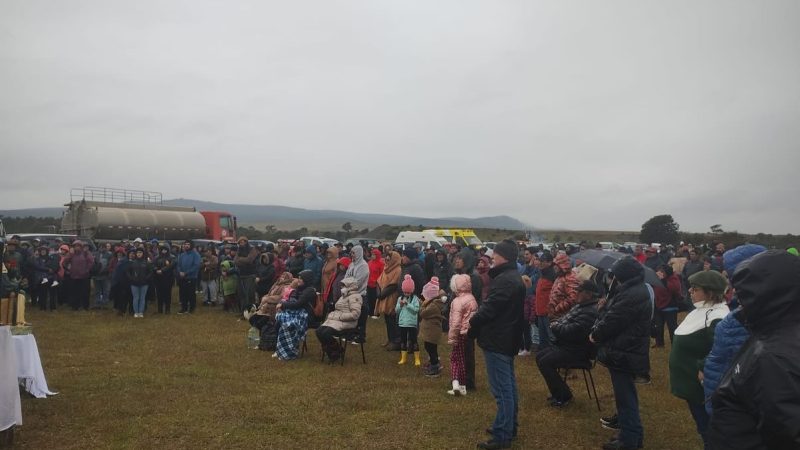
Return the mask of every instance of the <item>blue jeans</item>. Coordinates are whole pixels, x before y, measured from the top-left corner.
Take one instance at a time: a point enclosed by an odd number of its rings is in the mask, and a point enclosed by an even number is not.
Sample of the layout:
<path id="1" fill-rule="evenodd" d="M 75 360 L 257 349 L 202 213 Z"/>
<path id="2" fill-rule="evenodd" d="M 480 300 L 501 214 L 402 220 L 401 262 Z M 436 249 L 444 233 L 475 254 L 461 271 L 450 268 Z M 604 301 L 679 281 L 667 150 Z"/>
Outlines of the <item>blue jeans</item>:
<path id="1" fill-rule="evenodd" d="M 133 300 L 133 309 L 135 314 L 143 314 L 145 307 L 146 295 L 149 285 L 143 285 L 140 286 L 136 285 L 131 285 L 131 289 Z"/>
<path id="2" fill-rule="evenodd" d="M 620 429 L 618 440 L 626 447 L 637 448 L 638 445 L 643 442 L 643 429 L 639 411 L 638 398 L 633 374 L 614 370 L 609 368 L 610 375 L 614 393 Z"/>
<path id="3" fill-rule="evenodd" d="M 509 442 L 516 433 L 518 426 L 517 418 L 518 414 L 518 396 L 514 368 L 514 357 L 495 352 L 483 351 L 484 355 L 488 379 L 491 391 L 496 401 L 497 413 L 492 428 L 492 433 L 494 440 L 505 443 Z"/>
<path id="4" fill-rule="evenodd" d="M 687 401 L 690 412 L 696 424 L 697 430 L 703 442 L 704 449 L 708 449 L 707 438 L 707 433 L 710 421 L 710 417 L 707 412 L 704 404 L 697 404 Z"/>
<path id="5" fill-rule="evenodd" d="M 547 347 L 551 345 L 549 319 L 547 316 L 536 316 L 536 322 L 539 332 L 539 349 Z"/>

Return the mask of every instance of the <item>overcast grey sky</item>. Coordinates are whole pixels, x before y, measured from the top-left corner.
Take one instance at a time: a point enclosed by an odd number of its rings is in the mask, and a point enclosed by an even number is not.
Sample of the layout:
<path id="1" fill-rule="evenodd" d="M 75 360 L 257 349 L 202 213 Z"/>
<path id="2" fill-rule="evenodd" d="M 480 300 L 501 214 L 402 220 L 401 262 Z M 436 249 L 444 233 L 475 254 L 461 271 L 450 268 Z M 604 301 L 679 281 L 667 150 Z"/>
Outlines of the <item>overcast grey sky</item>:
<path id="1" fill-rule="evenodd" d="M 3 160 L 0 209 L 53 206 L 66 202 L 70 188 L 90 185 L 161 191 L 165 197 L 430 216 L 481 216 L 507 214 L 538 227 L 637 230 L 650 216 L 670 212 L 684 231 L 703 231 L 713 224 L 745 232 L 800 233 L 798 168 L 800 155 L 800 1 L 755 1 L 393 1 L 66 1 L 7 0 L 0 4 L 0 150 Z"/>

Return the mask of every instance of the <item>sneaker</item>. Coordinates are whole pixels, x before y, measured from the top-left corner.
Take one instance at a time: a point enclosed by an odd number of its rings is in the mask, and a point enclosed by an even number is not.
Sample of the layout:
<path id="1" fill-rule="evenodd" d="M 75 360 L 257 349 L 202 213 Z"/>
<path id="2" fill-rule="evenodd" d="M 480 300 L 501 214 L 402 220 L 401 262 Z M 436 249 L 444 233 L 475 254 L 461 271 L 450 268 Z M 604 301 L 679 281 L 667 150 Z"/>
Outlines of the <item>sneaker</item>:
<path id="1" fill-rule="evenodd" d="M 644 447 L 640 445 L 633 447 L 626 446 L 617 439 L 612 439 L 612 440 L 603 445 L 602 448 L 604 450 L 635 450 Z"/>
<path id="2" fill-rule="evenodd" d="M 525 349 L 519 351 L 517 356 L 530 356 L 530 351 L 524 350 Z"/>
<path id="3" fill-rule="evenodd" d="M 551 408 L 552 407 L 559 408 L 563 408 L 567 406 L 571 403 L 573 397 L 569 397 L 569 398 L 562 400 L 557 399 L 553 399 L 550 403 Z"/>
<path id="4" fill-rule="evenodd" d="M 189 312 L 185 310 L 180 310 L 177 314 L 179 315 L 183 315 L 188 313 Z"/>
<path id="5" fill-rule="evenodd" d="M 370 317 L 375 320 L 379 319 L 379 316 L 377 316 L 374 315 Z"/>
<path id="6" fill-rule="evenodd" d="M 478 443 L 476 448 L 493 450 L 496 449 L 500 449 L 511 448 L 511 442 L 501 442 L 493 439 L 488 441 Z"/>
<path id="7" fill-rule="evenodd" d="M 439 377 L 441 372 L 441 365 L 437 364 L 438 365 L 429 365 L 423 372 L 425 376 L 430 377 Z"/>
<path id="8" fill-rule="evenodd" d="M 277 358 L 278 356 L 277 352 L 274 353 L 270 356 L 273 358 Z"/>
<path id="9" fill-rule="evenodd" d="M 601 417 L 600 421 L 603 428 L 619 432 L 620 428 L 618 420 L 618 415 L 614 415 L 609 417 Z"/>
<path id="10" fill-rule="evenodd" d="M 640 375 L 636 375 L 634 379 L 634 383 L 637 384 L 647 385 L 651 384 L 651 378 L 649 374 L 638 374 Z"/>
<path id="11" fill-rule="evenodd" d="M 493 435 L 493 431 L 492 427 L 489 427 L 485 429 L 485 432 L 490 435 Z M 512 436 L 512 441 L 517 439 L 517 435 L 515 430 L 514 433 Z"/>

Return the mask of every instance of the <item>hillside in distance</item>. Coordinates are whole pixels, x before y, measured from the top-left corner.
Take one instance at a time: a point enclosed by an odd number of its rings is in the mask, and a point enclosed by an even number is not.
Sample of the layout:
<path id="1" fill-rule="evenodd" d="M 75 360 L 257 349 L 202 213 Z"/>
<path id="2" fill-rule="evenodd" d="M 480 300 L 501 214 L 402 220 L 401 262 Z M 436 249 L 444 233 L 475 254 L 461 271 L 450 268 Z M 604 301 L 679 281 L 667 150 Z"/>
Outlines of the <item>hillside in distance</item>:
<path id="1" fill-rule="evenodd" d="M 455 217 L 431 218 L 384 214 L 359 213 L 337 210 L 316 210 L 274 205 L 248 205 L 219 203 L 182 198 L 163 201 L 167 205 L 193 207 L 200 211 L 210 210 L 228 211 L 237 217 L 239 224 L 271 224 L 281 229 L 294 229 L 305 226 L 311 229 L 338 229 L 346 222 L 350 222 L 355 227 L 373 227 L 384 224 L 395 226 L 409 225 L 431 227 L 474 228 L 496 228 L 512 230 L 521 230 L 530 228 L 517 219 L 507 216 L 500 216 L 473 218 Z M 0 215 L 8 217 L 61 217 L 64 207 L 58 208 L 35 208 L 0 211 Z"/>

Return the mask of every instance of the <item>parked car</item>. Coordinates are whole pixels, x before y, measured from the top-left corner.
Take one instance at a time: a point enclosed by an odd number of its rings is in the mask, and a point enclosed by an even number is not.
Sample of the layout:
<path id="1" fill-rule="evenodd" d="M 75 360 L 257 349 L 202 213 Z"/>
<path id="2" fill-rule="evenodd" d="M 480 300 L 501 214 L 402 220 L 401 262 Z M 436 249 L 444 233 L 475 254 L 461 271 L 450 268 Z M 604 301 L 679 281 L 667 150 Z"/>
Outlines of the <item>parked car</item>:
<path id="1" fill-rule="evenodd" d="M 372 238 L 360 237 L 350 238 L 345 241 L 345 246 L 348 244 L 356 245 L 360 245 L 364 243 L 371 247 L 380 247 L 380 240 Z"/>
<path id="2" fill-rule="evenodd" d="M 73 234 L 60 234 L 38 233 L 9 233 L 8 236 L 18 236 L 21 243 L 26 243 L 30 244 L 37 239 L 43 244 L 51 248 L 55 248 L 56 246 L 57 240 L 69 245 L 76 240 L 81 240 L 91 251 L 95 251 L 96 247 L 94 243 L 91 239 L 83 238 Z"/>

